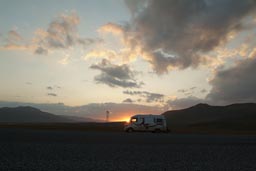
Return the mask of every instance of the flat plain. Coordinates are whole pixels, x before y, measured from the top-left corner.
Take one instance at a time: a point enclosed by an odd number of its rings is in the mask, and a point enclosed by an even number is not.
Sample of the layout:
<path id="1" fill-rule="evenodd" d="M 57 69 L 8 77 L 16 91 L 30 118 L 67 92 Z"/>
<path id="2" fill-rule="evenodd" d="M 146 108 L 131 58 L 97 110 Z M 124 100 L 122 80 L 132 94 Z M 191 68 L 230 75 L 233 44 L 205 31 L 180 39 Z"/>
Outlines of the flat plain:
<path id="1" fill-rule="evenodd" d="M 250 135 L 218 135 L 162 133 L 158 134 L 150 133 L 132 133 L 104 131 L 100 131 L 58 130 L 15 128 L 0 128 L 0 170 L 256 170 L 256 136 Z"/>

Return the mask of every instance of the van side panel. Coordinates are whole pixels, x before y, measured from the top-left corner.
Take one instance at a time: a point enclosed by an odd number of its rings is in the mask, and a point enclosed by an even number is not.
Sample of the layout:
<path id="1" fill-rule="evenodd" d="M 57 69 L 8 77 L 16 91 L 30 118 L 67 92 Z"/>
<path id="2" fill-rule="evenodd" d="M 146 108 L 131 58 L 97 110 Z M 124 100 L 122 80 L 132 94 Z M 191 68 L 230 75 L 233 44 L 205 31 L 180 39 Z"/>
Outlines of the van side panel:
<path id="1" fill-rule="evenodd" d="M 145 123 L 149 124 L 153 124 L 154 122 L 154 117 L 145 117 L 144 120 L 145 118 Z"/>

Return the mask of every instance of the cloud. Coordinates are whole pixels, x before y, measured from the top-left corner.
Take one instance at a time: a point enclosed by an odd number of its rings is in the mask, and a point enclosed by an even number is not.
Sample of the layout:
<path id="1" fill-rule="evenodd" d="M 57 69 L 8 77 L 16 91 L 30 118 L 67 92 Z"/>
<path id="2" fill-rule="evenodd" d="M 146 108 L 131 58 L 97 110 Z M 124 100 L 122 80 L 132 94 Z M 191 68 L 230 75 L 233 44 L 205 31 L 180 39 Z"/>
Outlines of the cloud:
<path id="1" fill-rule="evenodd" d="M 36 48 L 35 52 L 36 54 L 47 55 L 48 54 L 48 50 L 40 46 Z"/>
<path id="2" fill-rule="evenodd" d="M 204 93 L 208 92 L 207 91 L 206 89 L 203 89 L 199 92 Z"/>
<path id="3" fill-rule="evenodd" d="M 182 89 L 176 90 L 179 92 L 184 93 L 195 90 L 196 89 L 198 88 L 194 86 L 195 87 L 192 87 L 188 89 Z"/>
<path id="4" fill-rule="evenodd" d="M 198 88 L 194 86 L 195 87 L 191 87 L 187 89 L 180 89 L 176 91 L 180 93 L 181 93 L 187 96 L 190 96 L 196 92 L 194 91 Z"/>
<path id="5" fill-rule="evenodd" d="M 101 54 L 104 52 L 104 55 L 109 59 L 121 59 L 124 61 L 134 61 L 135 59 L 143 54 L 141 47 L 133 31 L 129 30 L 130 26 L 126 24 L 127 25 L 122 25 L 114 23 L 107 23 L 99 28 L 98 31 L 101 35 L 110 34 L 117 37 L 120 41 L 121 42 L 119 42 L 121 46 L 119 50 L 107 49 L 99 49 L 93 50 Z"/>
<path id="6" fill-rule="evenodd" d="M 10 30 L 8 33 L 8 35 L 7 40 L 8 44 L 16 44 L 16 43 L 21 41 L 22 40 L 23 40 L 22 36 L 16 31 L 14 30 Z"/>
<path id="7" fill-rule="evenodd" d="M 112 59 L 116 59 L 118 56 L 116 52 L 116 51 L 108 49 L 104 49 L 99 50 L 92 50 L 87 53 L 84 58 L 85 59 L 96 57 L 106 58 L 110 60 Z"/>
<path id="8" fill-rule="evenodd" d="M 66 56 L 59 60 L 58 63 L 63 65 L 67 65 L 68 64 L 70 60 L 70 56 L 68 55 L 67 55 Z"/>
<path id="9" fill-rule="evenodd" d="M 0 47 L 0 50 L 26 50 L 33 51 L 35 54 L 46 55 L 51 51 L 61 49 L 67 49 L 79 45 L 85 48 L 93 44 L 102 42 L 104 40 L 97 38 L 85 38 L 81 36 L 78 32 L 78 26 L 80 22 L 79 16 L 74 12 L 62 14 L 54 18 L 49 24 L 48 28 L 44 29 L 40 28 L 35 31 L 34 36 L 30 42 L 26 43 L 23 40 L 22 36 L 16 31 L 12 30 L 8 32 L 7 43 L 5 46 Z"/>
<path id="10" fill-rule="evenodd" d="M 77 30 L 78 24 L 80 23 L 80 19 L 76 13 L 73 13 L 69 14 L 64 14 L 60 15 L 53 20 L 49 25 L 47 29 L 48 30 L 38 29 L 36 32 L 36 36 L 34 41 L 36 42 L 38 46 L 35 51 L 35 53 L 40 54 L 47 54 L 48 50 L 51 49 L 66 49 L 73 46 L 78 44 L 87 46 L 94 43 L 94 39 L 85 38 L 81 38 Z"/>
<path id="11" fill-rule="evenodd" d="M 24 84 L 28 85 L 32 85 L 32 82 L 27 82 Z"/>
<path id="12" fill-rule="evenodd" d="M 209 82 L 212 88 L 209 92 L 204 99 L 196 98 L 198 97 L 191 96 L 184 98 L 178 98 L 170 100 L 167 103 L 170 108 L 175 109 L 179 109 L 192 106 L 198 103 L 208 103 L 214 105 L 226 105 L 235 103 L 239 103 L 256 102 L 256 95 L 255 91 L 256 83 L 256 79 L 255 75 L 256 71 L 256 55 L 253 55 L 247 58 L 242 59 L 235 64 L 235 65 L 228 68 L 224 67 L 221 67 L 216 70 L 213 77 Z M 205 93 L 208 91 L 202 88 L 201 93 Z M 187 90 L 179 90 L 182 92 L 186 93 L 189 89 Z"/>
<path id="13" fill-rule="evenodd" d="M 31 47 L 27 45 L 19 45 L 11 44 L 7 44 L 5 45 L 1 47 L 0 46 L 0 50 L 11 50 L 9 51 L 16 50 L 25 51 L 29 50 L 30 52 L 31 48 Z"/>
<path id="14" fill-rule="evenodd" d="M 176 92 L 185 93 L 188 91 L 185 89 L 180 89 Z"/>
<path id="15" fill-rule="evenodd" d="M 117 65 L 111 64 L 108 60 L 104 59 L 100 62 L 102 63 L 91 65 L 91 67 L 89 68 L 93 69 L 100 70 L 102 74 L 95 76 L 94 80 L 98 83 L 106 84 L 107 85 L 111 87 L 121 87 L 128 88 L 126 87 L 133 88 L 139 88 L 144 83 L 140 82 L 140 83 L 135 80 L 134 78 L 136 74 L 136 72 L 132 70 L 131 70 L 129 66 L 125 64 L 121 65 Z"/>
<path id="16" fill-rule="evenodd" d="M 25 43 L 24 39 L 20 34 L 18 31 L 14 30 L 10 30 L 7 35 L 7 38 L 3 40 L 5 41 L 4 45 L 0 46 L 0 50 L 31 50 L 31 45 Z"/>
<path id="17" fill-rule="evenodd" d="M 98 30 L 99 33 L 104 33 L 102 34 L 107 33 L 111 33 L 115 35 L 123 35 L 124 33 L 124 29 L 122 25 L 120 25 L 113 23 L 109 22 L 111 23 L 108 23 L 100 27 Z"/>
<path id="18" fill-rule="evenodd" d="M 124 100 L 123 99 L 123 103 L 133 103 L 133 100 L 129 98 L 128 98 Z"/>
<path id="19" fill-rule="evenodd" d="M 90 58 L 102 58 L 107 59 L 111 61 L 115 61 L 121 63 L 127 63 L 135 61 L 139 54 L 136 49 L 131 50 L 130 48 L 121 47 L 115 50 L 113 49 L 101 48 L 96 48 L 87 52 L 84 57 L 83 59 L 86 60 Z"/>
<path id="20" fill-rule="evenodd" d="M 49 90 L 53 90 L 53 87 L 51 86 L 47 86 L 46 89 Z"/>
<path id="21" fill-rule="evenodd" d="M 219 46 L 226 44 L 230 39 L 230 34 L 234 35 L 244 29 L 248 29 L 243 19 L 250 15 L 255 16 L 255 12 L 256 2 L 249 0 L 240 1 L 226 0 L 184 0 L 178 1 L 160 0 L 151 0 L 143 4 L 134 2 L 126 3 L 131 11 L 135 12 L 134 17 L 131 22 L 123 26 L 111 24 L 106 27 L 105 31 L 121 34 L 125 45 L 130 47 L 132 52 L 133 47 L 139 47 L 141 55 L 152 65 L 152 67 L 157 74 L 162 74 L 166 73 L 171 69 L 183 69 L 189 67 L 196 67 L 201 64 L 205 64 L 209 61 L 204 58 L 204 54 L 210 52 Z"/>
<path id="22" fill-rule="evenodd" d="M 201 103 L 206 103 L 208 102 L 204 99 L 201 99 L 194 96 L 188 96 L 190 97 L 181 98 L 177 98 L 168 100 L 167 103 L 167 107 L 173 110 L 175 110 L 187 108 L 195 105 Z"/>
<path id="23" fill-rule="evenodd" d="M 153 69 L 157 74 L 161 74 L 168 73 L 168 70 L 171 63 L 173 66 L 177 66 L 179 65 L 178 62 L 178 58 L 174 56 L 172 57 L 168 57 L 162 56 L 165 54 L 161 51 L 155 51 L 157 52 L 153 52 L 149 55 L 148 56 L 147 61 L 148 59 L 148 62 L 152 65 Z"/>
<path id="24" fill-rule="evenodd" d="M 57 90 L 61 89 L 61 87 L 57 85 L 53 85 L 55 86 L 48 86 L 45 88 L 49 91 Z"/>
<path id="25" fill-rule="evenodd" d="M 79 45 L 83 46 L 85 48 L 95 43 L 98 43 L 103 41 L 102 39 L 96 38 L 95 39 L 91 38 L 84 38 L 79 35 L 78 30 L 78 26 L 80 22 L 80 19 L 78 15 L 74 12 L 73 13 L 60 15 L 50 22 L 49 26 L 46 30 L 42 29 L 38 29 L 35 34 L 34 42 L 36 43 L 37 47 L 35 50 L 35 53 L 40 54 L 47 54 L 49 50 L 58 49 L 67 49 L 74 46 Z"/>
<path id="26" fill-rule="evenodd" d="M 256 56 L 256 47 L 254 47 L 251 52 L 250 52 L 248 57 L 251 58 L 255 58 Z"/>
<path id="27" fill-rule="evenodd" d="M 128 8 L 131 12 L 133 16 L 137 14 L 141 9 L 143 9 L 146 4 L 147 0 L 138 0 L 140 1 L 136 0 L 124 0 L 125 3 Z"/>
<path id="28" fill-rule="evenodd" d="M 190 107 L 199 103 L 207 103 L 213 105 L 226 105 L 236 103 L 241 103 L 256 102 L 256 95 L 255 91 L 256 83 L 256 79 L 255 75 L 256 71 L 256 55 L 248 57 L 250 58 L 243 59 L 238 62 L 234 66 L 227 68 L 222 69 L 218 68 L 215 72 L 214 76 L 210 82 L 212 88 L 205 98 L 200 98 L 190 95 L 188 97 L 180 98 L 174 98 L 167 101 L 166 107 L 173 109 L 181 109 L 185 108 Z M 177 92 L 187 93 L 194 90 L 196 88 L 192 87 L 188 89 L 181 89 Z M 200 93 L 207 93 L 207 89 L 201 89 Z M 125 92 L 131 94 L 140 94 L 135 92 Z"/>
<path id="29" fill-rule="evenodd" d="M 248 58 L 240 61 L 234 66 L 230 68 L 222 70 L 216 71 L 215 75 L 211 81 L 209 82 L 212 86 L 212 90 L 210 92 L 207 96 L 207 98 L 213 101 L 218 102 L 224 104 L 236 103 L 241 102 L 256 102 L 256 93 L 255 89 L 256 85 L 256 79 L 255 75 L 256 71 L 256 56 L 252 57 L 254 58 Z"/>
<path id="30" fill-rule="evenodd" d="M 48 93 L 47 95 L 49 96 L 56 97 L 58 95 L 54 93 Z"/>
<path id="31" fill-rule="evenodd" d="M 93 44 L 100 43 L 104 42 L 104 40 L 100 38 L 81 38 L 81 37 L 77 39 L 77 43 L 81 45 L 83 45 L 84 48 L 86 48 L 91 45 Z"/>
<path id="32" fill-rule="evenodd" d="M 46 46 L 54 48 L 67 48 L 75 44 L 77 40 L 77 25 L 78 25 L 80 21 L 78 16 L 74 13 L 70 15 L 61 15 L 54 20 L 50 23 L 48 28 L 46 32 L 46 36 L 44 40 L 40 40 L 44 42 L 45 42 Z"/>
<path id="33" fill-rule="evenodd" d="M 160 103 L 164 102 L 164 96 L 163 94 L 153 93 L 145 91 L 131 91 L 127 90 L 122 92 L 125 94 L 127 94 L 133 96 L 138 96 L 144 98 L 147 103 L 158 102 L 162 102 Z"/>

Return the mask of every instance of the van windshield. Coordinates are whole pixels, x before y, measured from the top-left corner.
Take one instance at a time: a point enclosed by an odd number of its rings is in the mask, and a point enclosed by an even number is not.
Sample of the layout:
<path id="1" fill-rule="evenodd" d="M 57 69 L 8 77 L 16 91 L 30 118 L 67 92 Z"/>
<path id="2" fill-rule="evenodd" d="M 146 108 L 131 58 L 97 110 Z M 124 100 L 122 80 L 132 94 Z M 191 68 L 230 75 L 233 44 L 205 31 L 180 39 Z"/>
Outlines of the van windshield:
<path id="1" fill-rule="evenodd" d="M 138 119 L 136 118 L 131 118 L 130 122 L 132 123 L 137 122 Z"/>

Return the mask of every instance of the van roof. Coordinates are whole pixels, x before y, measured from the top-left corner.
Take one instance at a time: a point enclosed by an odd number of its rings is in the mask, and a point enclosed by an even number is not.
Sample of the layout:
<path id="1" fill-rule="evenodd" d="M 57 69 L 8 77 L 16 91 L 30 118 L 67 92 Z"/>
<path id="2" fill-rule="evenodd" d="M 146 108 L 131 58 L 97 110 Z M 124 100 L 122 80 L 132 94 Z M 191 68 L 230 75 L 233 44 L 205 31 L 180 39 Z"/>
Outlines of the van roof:
<path id="1" fill-rule="evenodd" d="M 145 117 L 152 116 L 161 118 L 165 118 L 164 117 L 163 115 L 151 114 L 137 114 L 131 117 Z"/>

